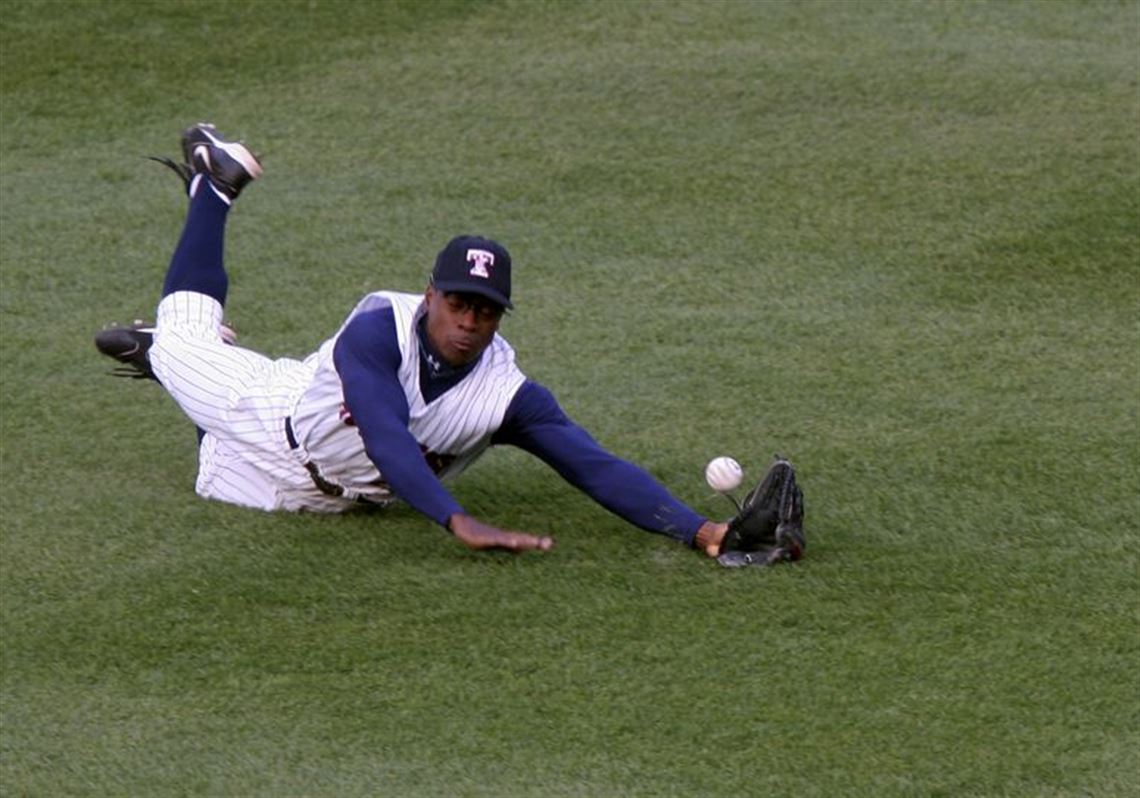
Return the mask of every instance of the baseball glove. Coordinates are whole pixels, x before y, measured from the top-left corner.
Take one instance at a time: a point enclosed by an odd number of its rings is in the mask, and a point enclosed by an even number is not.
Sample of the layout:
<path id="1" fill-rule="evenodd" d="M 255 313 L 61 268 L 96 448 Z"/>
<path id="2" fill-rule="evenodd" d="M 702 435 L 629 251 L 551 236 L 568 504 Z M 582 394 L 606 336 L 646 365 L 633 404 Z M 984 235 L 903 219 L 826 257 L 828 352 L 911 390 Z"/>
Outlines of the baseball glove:
<path id="1" fill-rule="evenodd" d="M 795 471 L 791 463 L 778 455 L 761 481 L 746 497 L 735 517 L 731 519 L 717 560 L 724 567 L 765 566 L 785 561 L 795 561 L 801 558 L 806 547 L 806 540 L 803 527 L 804 505 L 802 490 L 797 486 Z"/>

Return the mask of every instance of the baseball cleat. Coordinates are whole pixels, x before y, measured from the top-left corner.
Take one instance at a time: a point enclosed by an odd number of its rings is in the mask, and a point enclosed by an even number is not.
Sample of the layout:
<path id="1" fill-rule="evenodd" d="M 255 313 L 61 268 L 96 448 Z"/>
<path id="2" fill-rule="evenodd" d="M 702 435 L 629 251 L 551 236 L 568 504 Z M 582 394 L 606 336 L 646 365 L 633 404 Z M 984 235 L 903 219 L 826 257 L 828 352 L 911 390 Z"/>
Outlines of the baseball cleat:
<path id="1" fill-rule="evenodd" d="M 246 185 L 262 175 L 262 167 L 257 157 L 242 143 L 226 141 L 212 124 L 202 123 L 186 129 L 182 136 L 182 148 L 185 162 L 182 166 L 161 159 L 181 175 L 188 186 L 194 175 L 201 174 L 208 176 L 213 186 L 231 200 L 235 199 Z"/>
<path id="2" fill-rule="evenodd" d="M 157 379 L 149 363 L 149 350 L 152 346 L 155 327 L 153 323 L 137 320 L 125 327 L 115 324 L 110 325 L 95 335 L 95 346 L 103 354 L 115 360 L 121 365 L 110 372 L 114 376 L 135 379 Z M 230 325 L 223 324 L 220 331 L 223 341 L 231 346 L 236 343 L 237 333 Z"/>
<path id="3" fill-rule="evenodd" d="M 95 337 L 96 348 L 103 354 L 115 359 L 121 365 L 112 371 L 111 375 L 136 379 L 157 379 L 149 364 L 148 353 L 153 342 L 154 326 L 140 320 L 127 327 L 112 325 L 99 332 Z"/>

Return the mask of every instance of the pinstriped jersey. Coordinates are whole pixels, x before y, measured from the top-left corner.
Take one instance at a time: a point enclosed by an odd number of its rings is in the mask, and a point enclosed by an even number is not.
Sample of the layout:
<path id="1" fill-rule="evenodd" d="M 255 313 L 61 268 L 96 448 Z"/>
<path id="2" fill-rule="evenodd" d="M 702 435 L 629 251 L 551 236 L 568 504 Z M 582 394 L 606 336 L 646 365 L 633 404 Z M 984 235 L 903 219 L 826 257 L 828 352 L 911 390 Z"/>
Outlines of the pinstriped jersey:
<path id="1" fill-rule="evenodd" d="M 339 330 L 305 361 L 313 375 L 297 401 L 291 419 L 300 446 L 326 479 L 374 500 L 392 497 L 378 469 L 365 452 L 363 441 L 345 404 L 342 380 L 332 358 L 337 341 L 349 322 L 360 313 L 385 307 L 392 308 L 401 360 L 397 375 L 409 407 L 409 430 L 420 446 L 429 464 L 441 479 L 457 475 L 488 448 L 492 434 L 502 425 L 506 409 L 526 379 L 515 363 L 514 349 L 497 333 L 474 367 L 460 382 L 428 403 L 422 395 L 419 379 L 420 343 L 415 328 L 424 312 L 423 295 L 381 291 L 369 294 L 356 306 Z"/>

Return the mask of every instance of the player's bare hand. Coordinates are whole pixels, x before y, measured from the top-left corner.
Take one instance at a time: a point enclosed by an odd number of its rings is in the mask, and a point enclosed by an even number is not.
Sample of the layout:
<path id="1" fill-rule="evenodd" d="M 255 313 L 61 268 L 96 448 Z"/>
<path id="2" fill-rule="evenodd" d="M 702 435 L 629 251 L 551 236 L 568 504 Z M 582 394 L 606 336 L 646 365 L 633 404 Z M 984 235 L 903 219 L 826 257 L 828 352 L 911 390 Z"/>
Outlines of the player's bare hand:
<path id="1" fill-rule="evenodd" d="M 698 531 L 695 542 L 695 548 L 704 552 L 709 558 L 714 558 L 719 555 L 728 527 L 727 523 L 720 523 L 705 521 Z"/>
<path id="2" fill-rule="evenodd" d="M 490 549 L 505 550 L 514 552 L 535 551 L 548 551 L 554 546 L 554 540 L 548 536 L 537 536 L 525 533 L 505 530 L 483 523 L 471 516 L 463 514 L 455 514 L 449 518 L 449 527 L 455 536 L 469 548 L 477 550 Z"/>

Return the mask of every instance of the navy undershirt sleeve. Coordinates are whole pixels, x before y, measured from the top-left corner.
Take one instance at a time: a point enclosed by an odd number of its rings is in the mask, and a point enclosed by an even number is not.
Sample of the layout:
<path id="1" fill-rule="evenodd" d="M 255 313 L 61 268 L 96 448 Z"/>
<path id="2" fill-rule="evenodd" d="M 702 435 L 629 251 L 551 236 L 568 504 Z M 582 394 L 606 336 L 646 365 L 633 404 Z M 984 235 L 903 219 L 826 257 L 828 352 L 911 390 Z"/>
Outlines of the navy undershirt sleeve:
<path id="1" fill-rule="evenodd" d="M 565 414 L 550 391 L 540 384 L 528 380 L 519 390 L 507 410 L 503 425 L 492 438 L 492 443 L 514 445 L 542 459 L 571 484 L 583 491 L 602 506 L 640 528 L 667 535 L 690 545 L 705 519 L 673 496 L 656 480 L 641 468 L 608 452 Z"/>
<path id="2" fill-rule="evenodd" d="M 365 451 L 395 494 L 415 509 L 444 526 L 452 514 L 463 512 L 462 508 L 441 484 L 425 460 L 418 443 L 408 429 L 409 409 L 398 375 L 401 359 L 392 308 L 381 308 L 357 314 L 346 326 L 334 347 L 334 364 L 343 384 L 344 399 L 364 443 Z"/>

